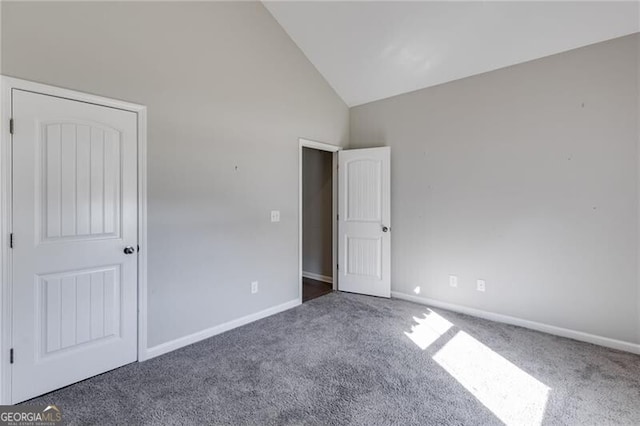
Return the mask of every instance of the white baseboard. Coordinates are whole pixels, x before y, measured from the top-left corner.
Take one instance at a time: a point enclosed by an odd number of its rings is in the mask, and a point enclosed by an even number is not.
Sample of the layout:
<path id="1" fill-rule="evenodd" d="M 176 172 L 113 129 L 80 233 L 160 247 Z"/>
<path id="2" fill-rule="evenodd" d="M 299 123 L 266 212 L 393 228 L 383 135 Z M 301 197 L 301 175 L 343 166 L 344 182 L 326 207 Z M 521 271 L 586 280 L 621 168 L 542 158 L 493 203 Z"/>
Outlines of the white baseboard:
<path id="1" fill-rule="evenodd" d="M 326 276 L 310 272 L 303 271 L 302 274 L 303 277 L 331 284 L 333 284 L 333 278 L 329 276 Z"/>
<path id="2" fill-rule="evenodd" d="M 433 307 L 444 309 L 506 324 L 514 325 L 563 337 L 637 354 L 640 354 L 640 344 L 618 340 L 573 330 L 527 320 L 468 307 L 427 298 L 391 291 L 391 297 L 399 299 L 409 301 Z"/>
<path id="3" fill-rule="evenodd" d="M 282 312 L 300 305 L 302 303 L 298 298 L 284 303 L 219 325 L 149 348 L 144 353 L 139 355 L 139 361 L 147 360 L 211 337 L 269 316 Z"/>

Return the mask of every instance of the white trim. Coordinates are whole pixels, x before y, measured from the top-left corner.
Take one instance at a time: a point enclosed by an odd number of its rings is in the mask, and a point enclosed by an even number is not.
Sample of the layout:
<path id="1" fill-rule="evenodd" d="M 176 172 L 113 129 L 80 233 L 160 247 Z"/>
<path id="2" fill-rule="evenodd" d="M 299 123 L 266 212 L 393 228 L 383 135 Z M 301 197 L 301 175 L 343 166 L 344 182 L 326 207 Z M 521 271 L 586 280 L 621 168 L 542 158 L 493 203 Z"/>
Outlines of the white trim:
<path id="1" fill-rule="evenodd" d="M 311 272 L 303 271 L 302 274 L 303 278 L 306 278 L 331 284 L 333 284 L 333 279 L 331 276 L 327 276 Z"/>
<path id="2" fill-rule="evenodd" d="M 392 291 L 391 294 L 392 298 L 414 302 L 420 304 L 443 309 L 493 321 L 513 325 L 546 333 L 610 348 L 633 353 L 640 354 L 640 344 L 618 340 L 574 330 L 559 327 L 505 315 L 436 300 Z"/>
<path id="3" fill-rule="evenodd" d="M 338 210 L 338 173 L 337 168 L 338 164 L 337 153 L 342 147 L 335 145 L 325 143 L 303 138 L 299 138 L 299 208 L 298 215 L 299 249 L 298 257 L 299 259 L 299 297 L 300 303 L 302 303 L 303 253 L 303 241 L 302 243 L 303 231 L 302 223 L 303 215 L 302 183 L 303 177 L 303 148 L 306 147 L 333 153 L 332 166 L 333 171 L 332 182 L 333 199 L 332 214 L 332 218 L 337 218 Z M 338 273 L 337 269 L 338 253 L 338 237 L 337 222 L 333 229 L 332 258 L 333 276 L 332 282 L 334 291 L 338 291 Z"/>
<path id="4" fill-rule="evenodd" d="M 9 83 L 0 76 L 0 96 L 1 100 L 0 109 L 0 130 L 0 248 L 1 253 L 0 272 L 0 293 L 2 314 L 0 318 L 0 404 L 5 405 L 11 404 L 11 368 L 9 368 L 9 342 L 11 342 L 11 290 L 10 285 L 12 256 L 9 247 L 9 234 L 12 229 L 11 204 L 11 178 L 12 174 L 11 165 L 11 137 L 8 124 L 11 117 L 11 100 Z"/>
<path id="5" fill-rule="evenodd" d="M 138 243 L 140 247 L 138 269 L 138 360 L 145 360 L 147 336 L 147 306 L 146 302 L 147 288 L 147 175 L 147 110 L 145 106 L 38 83 L 0 75 L 0 166 L 0 244 L 1 257 L 0 270 L 1 304 L 2 312 L 0 327 L 1 332 L 0 343 L 0 404 L 10 404 L 11 369 L 4 367 L 9 365 L 8 355 L 11 342 L 11 253 L 8 242 L 8 236 L 12 229 L 11 210 L 11 150 L 11 138 L 7 124 L 11 116 L 11 90 L 17 89 L 134 112 L 137 116 L 138 138 Z"/>
<path id="6" fill-rule="evenodd" d="M 147 349 L 147 359 L 153 358 L 217 335 L 236 328 L 267 317 L 299 306 L 301 303 L 297 298 L 293 300 L 234 320 L 191 334 Z"/>
<path id="7" fill-rule="evenodd" d="M 7 88 L 29 91 L 52 96 L 104 106 L 138 113 L 143 110 L 146 110 L 146 106 L 115 99 L 90 94 L 67 89 L 34 82 L 6 76 L 0 76 Z"/>
<path id="8" fill-rule="evenodd" d="M 138 243 L 139 247 L 138 256 L 138 361 L 143 361 L 147 359 L 148 311 L 147 275 L 148 271 L 147 220 L 147 110 L 145 106 L 142 110 L 138 111 Z"/>
<path id="9" fill-rule="evenodd" d="M 301 147 L 305 147 L 310 148 L 331 152 L 336 152 L 343 149 L 342 147 L 326 143 L 303 138 L 299 138 L 299 142 Z"/>

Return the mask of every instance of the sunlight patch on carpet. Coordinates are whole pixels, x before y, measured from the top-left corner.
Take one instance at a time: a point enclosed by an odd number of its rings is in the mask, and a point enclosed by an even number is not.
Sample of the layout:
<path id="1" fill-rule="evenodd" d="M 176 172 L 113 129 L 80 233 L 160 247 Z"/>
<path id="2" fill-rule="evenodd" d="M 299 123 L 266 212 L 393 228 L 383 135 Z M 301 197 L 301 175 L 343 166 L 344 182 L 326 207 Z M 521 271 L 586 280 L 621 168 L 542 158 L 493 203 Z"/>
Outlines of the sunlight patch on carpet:
<path id="1" fill-rule="evenodd" d="M 412 319 L 417 323 L 411 327 L 411 332 L 405 332 L 405 335 L 411 339 L 417 346 L 424 350 L 428 347 L 451 328 L 453 324 L 441 316 L 429 309 L 423 318 L 414 317 Z"/>
<path id="2" fill-rule="evenodd" d="M 449 342 L 432 357 L 442 367 L 479 401 L 503 422 L 508 425 L 538 425 L 542 423 L 549 394 L 550 388 L 463 331 L 459 331 Z"/>

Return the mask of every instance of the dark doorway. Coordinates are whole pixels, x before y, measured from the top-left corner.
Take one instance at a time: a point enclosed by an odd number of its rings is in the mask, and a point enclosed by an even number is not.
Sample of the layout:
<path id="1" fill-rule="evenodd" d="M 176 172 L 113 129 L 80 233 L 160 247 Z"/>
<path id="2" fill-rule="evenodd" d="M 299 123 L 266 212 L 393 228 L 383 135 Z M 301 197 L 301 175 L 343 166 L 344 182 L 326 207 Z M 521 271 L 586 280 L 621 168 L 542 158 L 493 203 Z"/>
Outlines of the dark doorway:
<path id="1" fill-rule="evenodd" d="M 303 302 L 330 293 L 333 288 L 333 205 L 333 153 L 305 147 L 302 153 L 302 265 L 303 287 Z"/>
<path id="2" fill-rule="evenodd" d="M 332 292 L 333 291 L 332 284 L 303 277 L 303 303 L 316 298 L 323 296 Z"/>

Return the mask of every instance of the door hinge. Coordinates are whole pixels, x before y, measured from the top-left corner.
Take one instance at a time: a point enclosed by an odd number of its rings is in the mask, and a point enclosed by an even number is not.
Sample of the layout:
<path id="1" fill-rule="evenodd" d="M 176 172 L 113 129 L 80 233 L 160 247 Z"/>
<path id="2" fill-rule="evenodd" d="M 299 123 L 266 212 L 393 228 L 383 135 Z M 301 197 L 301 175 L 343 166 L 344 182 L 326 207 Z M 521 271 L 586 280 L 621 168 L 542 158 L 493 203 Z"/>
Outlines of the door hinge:
<path id="1" fill-rule="evenodd" d="M 14 119 L 12 118 L 10 118 L 9 123 L 9 133 L 12 134 L 14 133 Z"/>
<path id="2" fill-rule="evenodd" d="M 337 264 L 336 267 L 337 270 L 339 270 L 339 264 Z"/>
<path id="3" fill-rule="evenodd" d="M 13 364 L 14 362 L 14 350 L 12 347 L 10 350 L 10 364 Z"/>
<path id="4" fill-rule="evenodd" d="M 337 216 L 337 220 L 339 221 L 339 213 Z"/>
<path id="5" fill-rule="evenodd" d="M 9 247 L 12 248 L 14 247 L 14 234 L 12 233 L 10 233 L 9 243 Z"/>

